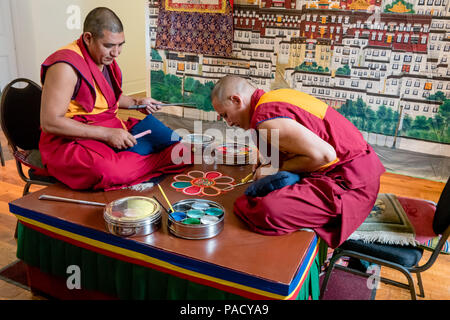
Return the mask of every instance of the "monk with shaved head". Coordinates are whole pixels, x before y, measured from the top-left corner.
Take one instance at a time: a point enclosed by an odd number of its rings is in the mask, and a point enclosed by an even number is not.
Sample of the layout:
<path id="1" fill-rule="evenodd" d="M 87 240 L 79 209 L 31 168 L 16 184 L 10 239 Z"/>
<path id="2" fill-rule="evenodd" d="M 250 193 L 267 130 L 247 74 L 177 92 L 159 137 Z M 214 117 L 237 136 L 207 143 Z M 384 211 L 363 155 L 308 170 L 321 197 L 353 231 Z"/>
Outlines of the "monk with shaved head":
<path id="1" fill-rule="evenodd" d="M 385 170 L 377 155 L 355 126 L 335 110 L 320 100 L 310 95 L 291 89 L 282 89 L 265 92 L 241 77 L 230 75 L 219 80 L 211 93 L 212 104 L 221 117 L 230 125 L 253 130 L 263 137 L 268 145 L 276 145 L 280 161 L 279 166 L 261 161 L 254 168 L 254 182 L 249 186 L 244 195 L 238 198 L 234 205 L 234 212 L 254 231 L 268 235 L 279 235 L 293 232 L 302 228 L 312 228 L 331 248 L 336 248 L 350 236 L 368 216 L 375 202 L 379 189 L 381 175 Z"/>
<path id="2" fill-rule="evenodd" d="M 42 130 L 39 147 L 43 163 L 49 174 L 73 189 L 102 189 L 107 190 L 125 187 L 146 181 L 163 173 L 180 172 L 185 168 L 184 164 L 174 165 L 171 158 L 172 149 L 178 141 L 172 131 L 151 115 L 159 109 L 158 102 L 151 98 L 135 99 L 122 93 L 122 73 L 116 61 L 122 50 L 125 43 L 124 29 L 121 21 L 113 11 L 103 6 L 92 10 L 85 19 L 83 33 L 79 39 L 53 53 L 43 63 L 41 69 L 41 81 L 43 85 L 41 105 L 41 126 Z M 118 108 L 127 109 L 137 105 L 144 106 L 139 110 L 148 116 L 142 121 L 131 118 L 124 122 L 117 116 Z M 151 130 L 139 143 L 135 136 L 141 132 Z"/>

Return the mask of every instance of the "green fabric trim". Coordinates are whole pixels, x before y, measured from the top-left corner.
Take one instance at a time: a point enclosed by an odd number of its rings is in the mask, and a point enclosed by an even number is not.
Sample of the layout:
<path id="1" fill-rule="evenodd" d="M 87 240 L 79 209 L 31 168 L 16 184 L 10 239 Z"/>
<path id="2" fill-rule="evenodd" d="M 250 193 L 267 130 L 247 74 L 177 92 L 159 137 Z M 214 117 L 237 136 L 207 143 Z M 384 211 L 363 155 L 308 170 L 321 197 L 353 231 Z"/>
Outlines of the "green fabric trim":
<path id="1" fill-rule="evenodd" d="M 116 259 L 49 237 L 19 223 L 18 230 L 17 257 L 33 267 L 37 267 L 43 272 L 66 280 L 67 276 L 66 270 L 69 265 L 78 265 L 81 270 L 81 285 L 83 289 L 99 291 L 126 300 L 241 300 L 246 298 L 214 288 L 196 283 L 155 270 Z M 319 296 L 319 257 L 317 256 L 312 265 L 309 273 L 298 295 L 296 300 L 306 300 L 310 298 L 317 300 Z"/>

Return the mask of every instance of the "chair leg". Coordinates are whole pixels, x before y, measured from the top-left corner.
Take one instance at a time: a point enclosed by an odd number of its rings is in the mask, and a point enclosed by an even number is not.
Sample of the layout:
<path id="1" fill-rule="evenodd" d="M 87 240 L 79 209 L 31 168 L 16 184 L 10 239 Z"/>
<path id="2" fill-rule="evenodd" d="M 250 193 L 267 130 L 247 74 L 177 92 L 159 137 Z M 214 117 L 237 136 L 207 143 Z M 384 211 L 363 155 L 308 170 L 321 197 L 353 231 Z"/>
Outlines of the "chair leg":
<path id="1" fill-rule="evenodd" d="M 27 182 L 24 188 L 23 192 L 23 196 L 27 195 L 29 193 L 29 189 L 30 189 L 32 183 L 31 182 Z"/>
<path id="2" fill-rule="evenodd" d="M 417 280 L 419 289 L 419 293 L 418 296 L 422 298 L 426 297 L 425 296 L 424 292 L 423 283 L 421 277 L 421 273 L 419 272 L 417 272 Z"/>
<path id="3" fill-rule="evenodd" d="M 331 259 L 330 260 L 329 265 L 327 270 L 323 281 L 322 284 L 320 292 L 320 298 L 323 298 L 324 294 L 326 290 L 331 273 L 334 267 L 336 262 L 341 256 L 338 252 L 337 254 L 333 255 Z"/>
<path id="4" fill-rule="evenodd" d="M 19 220 L 17 220 L 15 229 L 14 238 L 16 241 L 18 238 L 18 228 Z"/>
<path id="5" fill-rule="evenodd" d="M 413 279 L 411 273 L 406 270 L 405 271 L 405 272 L 402 271 L 406 277 L 407 278 L 410 290 L 411 298 L 413 300 L 417 300 L 417 296 L 416 296 L 414 280 Z"/>
<path id="6" fill-rule="evenodd" d="M 1 144 L 0 145 L 0 153 L 1 165 L 4 166 L 5 166 L 5 161 L 3 152 Z"/>
<path id="7" fill-rule="evenodd" d="M 352 252 L 346 251 L 345 250 L 340 252 L 333 256 L 330 262 L 328 269 L 321 287 L 321 292 L 320 297 L 323 298 L 332 270 L 335 266 L 336 261 L 343 256 L 352 257 L 361 259 L 381 265 L 389 267 L 399 271 L 404 274 L 408 281 L 408 286 L 404 285 L 400 287 L 409 288 L 412 300 L 417 300 L 414 281 L 410 272 L 405 268 L 399 265 L 395 265 L 389 264 L 384 261 Z M 387 279 L 380 278 L 381 281 L 386 282 L 390 284 L 396 285 L 396 281 L 390 281 Z M 350 272 L 351 269 L 345 268 L 339 269 Z M 386 279 L 388 281 L 382 281 Z"/>

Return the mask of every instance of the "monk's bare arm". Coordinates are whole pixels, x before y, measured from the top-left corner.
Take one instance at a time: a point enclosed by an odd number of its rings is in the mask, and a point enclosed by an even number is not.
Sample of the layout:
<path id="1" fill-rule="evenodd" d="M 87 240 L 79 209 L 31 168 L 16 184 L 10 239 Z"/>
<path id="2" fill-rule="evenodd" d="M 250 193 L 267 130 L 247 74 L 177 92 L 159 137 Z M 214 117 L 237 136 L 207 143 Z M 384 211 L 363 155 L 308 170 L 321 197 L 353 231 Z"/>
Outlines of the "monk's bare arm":
<path id="1" fill-rule="evenodd" d="M 123 129 L 109 128 L 98 126 L 87 125 L 66 117 L 65 116 L 75 88 L 77 80 L 77 76 L 75 70 L 69 65 L 65 63 L 57 63 L 47 70 L 45 82 L 42 92 L 41 107 L 41 127 L 44 132 L 51 133 L 55 135 L 79 138 L 99 140 L 104 142 L 115 148 L 121 149 L 133 146 L 137 142 L 130 133 Z"/>
<path id="2" fill-rule="evenodd" d="M 262 122 L 258 127 L 258 130 L 267 129 L 267 138 L 271 144 L 276 145 L 276 134 L 274 130 L 278 130 L 278 145 L 279 151 L 290 156 L 282 162 L 280 170 L 295 172 L 313 172 L 336 159 L 336 153 L 333 147 L 314 133 L 302 125 L 291 119 L 285 118 L 278 118 Z"/>
<path id="3" fill-rule="evenodd" d="M 119 100 L 119 108 L 123 109 L 127 109 L 135 105 L 146 105 L 146 108 L 140 109 L 138 110 L 145 114 L 151 114 L 161 109 L 161 107 L 157 105 L 161 103 L 160 102 L 156 100 L 149 97 L 141 98 L 133 98 L 129 96 L 125 95 L 122 95 Z"/>
<path id="4" fill-rule="evenodd" d="M 138 104 L 137 101 L 137 99 L 135 99 L 129 96 L 122 94 L 119 100 L 119 108 L 123 109 L 127 109 L 130 107 Z"/>

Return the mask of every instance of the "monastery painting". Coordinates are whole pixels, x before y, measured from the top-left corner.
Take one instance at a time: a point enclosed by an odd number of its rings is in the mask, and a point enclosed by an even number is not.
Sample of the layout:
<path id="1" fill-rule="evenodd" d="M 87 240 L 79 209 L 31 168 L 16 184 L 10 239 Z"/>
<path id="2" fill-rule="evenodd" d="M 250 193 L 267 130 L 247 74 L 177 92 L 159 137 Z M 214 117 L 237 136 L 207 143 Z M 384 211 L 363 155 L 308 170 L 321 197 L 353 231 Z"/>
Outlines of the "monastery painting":
<path id="1" fill-rule="evenodd" d="M 449 0 L 294 0 L 235 0 L 233 7 L 233 38 L 231 55 L 226 56 L 156 49 L 155 45 L 158 29 L 159 1 L 149 0 L 150 69 L 152 97 L 163 100 L 195 102 L 198 108 L 206 112 L 198 118 L 205 120 L 218 120 L 209 101 L 209 93 L 215 82 L 224 75 L 234 74 L 249 78 L 256 86 L 265 90 L 289 87 L 314 95 L 342 113 L 364 132 L 407 137 L 415 139 L 438 142 L 445 155 L 450 155 L 450 70 L 447 65 L 450 54 L 450 9 Z"/>

